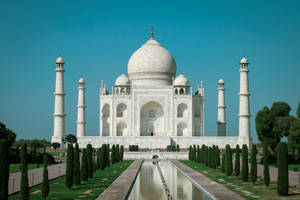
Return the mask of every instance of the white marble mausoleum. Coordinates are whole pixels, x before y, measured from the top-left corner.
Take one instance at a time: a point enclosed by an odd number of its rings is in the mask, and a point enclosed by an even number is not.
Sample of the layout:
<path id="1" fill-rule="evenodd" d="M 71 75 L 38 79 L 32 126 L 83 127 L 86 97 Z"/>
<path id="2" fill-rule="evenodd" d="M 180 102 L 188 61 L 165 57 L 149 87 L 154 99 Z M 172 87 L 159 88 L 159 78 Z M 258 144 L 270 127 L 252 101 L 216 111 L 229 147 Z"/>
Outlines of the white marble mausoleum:
<path id="1" fill-rule="evenodd" d="M 86 136 L 85 125 L 85 109 L 86 109 L 84 92 L 85 90 L 85 82 L 82 78 L 79 80 L 78 95 L 78 99 L 77 136 L 79 145 L 84 148 L 89 143 L 96 147 L 100 147 L 103 143 L 118 144 L 125 145 L 125 149 L 130 145 L 139 145 L 140 148 L 166 148 L 167 145 L 173 145 L 178 144 L 183 148 L 193 144 L 198 145 L 219 145 L 221 148 L 228 144 L 232 146 L 246 144 L 249 146 L 251 142 L 249 123 L 250 116 L 249 111 L 248 72 L 248 62 L 246 58 L 241 59 L 241 91 L 239 95 L 243 102 L 240 106 L 240 135 L 235 137 L 230 137 L 226 136 L 225 104 L 225 93 L 224 80 L 220 79 L 218 83 L 218 105 L 217 136 L 205 136 L 204 125 L 204 90 L 202 81 L 199 81 L 201 85 L 193 89 L 188 80 L 183 74 L 176 75 L 176 63 L 174 58 L 169 51 L 164 48 L 160 43 L 153 38 L 153 30 L 150 39 L 132 54 L 128 63 L 128 77 L 124 74 L 120 75 L 116 80 L 110 93 L 106 85 L 101 80 L 100 97 L 100 127 L 99 136 Z M 56 87 L 55 94 L 54 133 L 51 141 L 61 143 L 65 133 L 64 92 L 64 61 L 60 56 L 56 62 Z"/>

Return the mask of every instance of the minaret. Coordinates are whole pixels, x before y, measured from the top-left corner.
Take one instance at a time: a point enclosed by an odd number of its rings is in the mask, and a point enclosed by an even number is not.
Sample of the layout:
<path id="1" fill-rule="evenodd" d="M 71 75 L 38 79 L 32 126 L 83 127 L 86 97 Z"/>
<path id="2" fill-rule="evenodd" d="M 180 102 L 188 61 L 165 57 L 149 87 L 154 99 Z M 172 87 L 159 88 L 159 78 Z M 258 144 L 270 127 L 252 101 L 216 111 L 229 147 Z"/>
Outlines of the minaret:
<path id="1" fill-rule="evenodd" d="M 225 108 L 226 110 L 225 101 L 225 91 L 224 84 L 225 84 L 223 79 L 221 78 L 218 82 L 218 104 L 217 109 L 218 107 L 218 115 L 217 128 L 218 136 L 226 136 L 226 119 Z"/>
<path id="2" fill-rule="evenodd" d="M 240 144 L 247 144 L 249 148 L 250 142 L 250 120 L 251 114 L 250 116 L 249 96 L 250 96 L 248 84 L 248 71 L 249 73 L 248 67 L 249 63 L 245 57 L 243 57 L 240 62 L 240 91 L 239 96 L 240 100 L 239 105 L 239 116 L 238 114 L 239 120 L 239 130 Z"/>
<path id="3" fill-rule="evenodd" d="M 85 107 L 86 109 L 85 102 L 85 95 L 84 93 L 85 89 L 84 85 L 85 83 L 83 78 L 80 78 L 79 82 L 77 83 L 79 84 L 78 89 L 78 103 L 77 108 L 78 106 L 77 115 L 77 137 L 80 137 L 85 136 L 85 123 L 86 125 L 85 116 Z"/>
<path id="4" fill-rule="evenodd" d="M 64 98 L 65 94 L 64 89 L 64 73 L 65 71 L 64 66 L 65 62 L 61 56 L 59 56 L 56 61 L 56 70 L 55 68 L 56 76 L 56 83 L 54 95 L 55 97 L 55 102 L 54 115 L 53 113 L 54 119 L 54 130 L 51 142 L 53 143 L 56 142 L 62 144 L 62 138 L 64 137 L 65 133 L 65 117 L 66 117 L 64 109 Z"/>

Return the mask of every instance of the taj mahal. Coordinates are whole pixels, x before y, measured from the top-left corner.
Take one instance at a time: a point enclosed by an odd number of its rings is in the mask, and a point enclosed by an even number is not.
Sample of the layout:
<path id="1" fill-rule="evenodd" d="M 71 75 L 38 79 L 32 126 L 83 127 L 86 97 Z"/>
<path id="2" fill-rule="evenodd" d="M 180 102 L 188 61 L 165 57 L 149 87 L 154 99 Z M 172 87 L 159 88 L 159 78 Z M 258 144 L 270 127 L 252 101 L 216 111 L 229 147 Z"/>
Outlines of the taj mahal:
<path id="1" fill-rule="evenodd" d="M 232 146 L 245 144 L 251 146 L 250 123 L 250 115 L 248 79 L 248 61 L 244 56 L 240 62 L 240 90 L 239 97 L 240 101 L 239 110 L 239 136 L 226 136 L 226 126 L 225 83 L 222 78 L 216 83 L 218 95 L 217 128 L 216 136 L 205 136 L 204 126 L 205 122 L 205 95 L 202 79 L 196 89 L 190 85 L 188 79 L 182 74 L 176 75 L 176 63 L 174 58 L 169 51 L 164 48 L 154 37 L 152 29 L 150 39 L 132 54 L 128 63 L 128 77 L 124 73 L 116 79 L 110 93 L 106 85 L 101 81 L 100 91 L 99 120 L 100 127 L 99 136 L 86 136 L 85 103 L 85 80 L 80 78 L 78 84 L 77 125 L 77 136 L 79 147 L 85 147 L 88 143 L 97 148 L 105 143 L 114 144 L 120 144 L 128 148 L 128 145 L 139 145 L 140 148 L 165 148 L 169 145 L 175 145 L 179 144 L 181 148 L 186 148 L 190 145 L 211 145 L 215 144 L 223 149 L 227 143 Z M 55 89 L 54 130 L 52 138 L 52 142 L 62 143 L 65 133 L 65 123 L 64 98 L 65 94 L 64 87 L 64 82 L 65 62 L 60 55 L 56 61 L 56 85 Z"/>

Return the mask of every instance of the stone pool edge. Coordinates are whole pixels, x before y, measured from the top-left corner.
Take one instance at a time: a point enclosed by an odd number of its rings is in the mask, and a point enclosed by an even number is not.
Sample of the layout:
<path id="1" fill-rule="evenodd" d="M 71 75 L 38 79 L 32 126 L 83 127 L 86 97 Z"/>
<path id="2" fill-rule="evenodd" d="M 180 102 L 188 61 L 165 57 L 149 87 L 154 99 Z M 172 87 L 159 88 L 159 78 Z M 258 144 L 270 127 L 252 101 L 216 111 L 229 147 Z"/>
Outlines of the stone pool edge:
<path id="1" fill-rule="evenodd" d="M 98 200 L 119 200 L 126 199 L 129 193 L 141 167 L 143 162 L 143 160 L 134 160 L 134 161 L 117 179 L 107 188 L 95 199 Z"/>
<path id="2" fill-rule="evenodd" d="M 170 159 L 171 162 L 181 173 L 198 186 L 211 197 L 214 199 L 219 200 L 244 200 L 246 199 L 242 197 L 236 193 L 228 189 L 222 185 L 213 181 L 201 173 L 197 171 L 196 171 L 177 160 L 174 160 Z"/>

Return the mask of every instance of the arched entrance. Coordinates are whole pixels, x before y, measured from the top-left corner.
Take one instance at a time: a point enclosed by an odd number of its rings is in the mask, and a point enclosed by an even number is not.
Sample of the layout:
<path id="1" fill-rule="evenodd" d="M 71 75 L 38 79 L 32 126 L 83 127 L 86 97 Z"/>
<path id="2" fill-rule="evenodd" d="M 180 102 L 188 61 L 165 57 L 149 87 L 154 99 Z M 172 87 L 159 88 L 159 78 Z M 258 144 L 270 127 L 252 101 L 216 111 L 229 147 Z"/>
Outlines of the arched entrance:
<path id="1" fill-rule="evenodd" d="M 140 135 L 143 136 L 153 136 L 164 135 L 164 114 L 162 106 L 159 103 L 152 101 L 143 105 L 140 111 Z"/>

